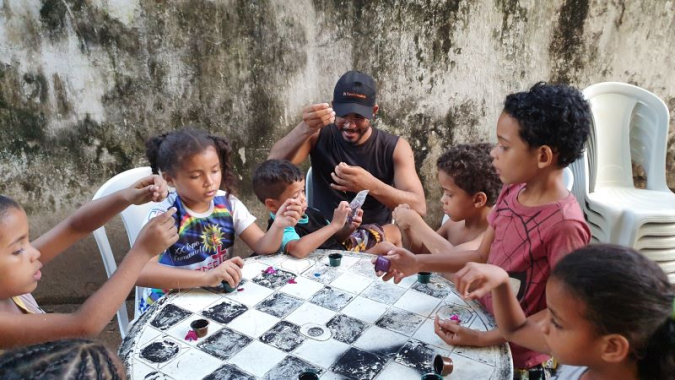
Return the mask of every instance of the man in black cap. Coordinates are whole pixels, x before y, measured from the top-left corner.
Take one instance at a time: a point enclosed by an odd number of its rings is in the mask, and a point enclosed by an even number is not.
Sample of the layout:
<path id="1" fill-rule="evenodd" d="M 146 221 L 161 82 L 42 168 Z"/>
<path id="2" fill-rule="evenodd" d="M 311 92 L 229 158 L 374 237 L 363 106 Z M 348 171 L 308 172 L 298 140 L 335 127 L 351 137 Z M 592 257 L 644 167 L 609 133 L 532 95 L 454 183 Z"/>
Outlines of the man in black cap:
<path id="1" fill-rule="evenodd" d="M 349 71 L 338 80 L 334 92 L 332 104 L 316 104 L 303 109 L 303 121 L 272 147 L 268 159 L 286 159 L 298 164 L 311 156 L 313 197 L 311 206 L 319 209 L 326 215 L 333 215 L 333 211 L 342 200 L 350 201 L 361 190 L 370 190 L 363 206 L 363 224 L 374 223 L 383 225 L 391 222 L 391 211 L 400 204 L 406 204 L 423 216 L 426 212 L 424 192 L 415 168 L 413 153 L 409 143 L 404 139 L 384 131 L 372 128 L 371 121 L 378 111 L 375 80 L 367 74 L 356 71 Z"/>

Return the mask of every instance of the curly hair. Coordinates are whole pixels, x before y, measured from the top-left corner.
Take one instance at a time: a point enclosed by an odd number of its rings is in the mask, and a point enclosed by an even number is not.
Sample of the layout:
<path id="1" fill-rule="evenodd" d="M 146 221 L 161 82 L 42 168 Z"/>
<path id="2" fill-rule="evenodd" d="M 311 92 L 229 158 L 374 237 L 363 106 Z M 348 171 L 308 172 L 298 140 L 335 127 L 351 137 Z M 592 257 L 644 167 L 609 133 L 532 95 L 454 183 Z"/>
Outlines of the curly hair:
<path id="1" fill-rule="evenodd" d="M 226 191 L 229 196 L 235 186 L 236 180 L 230 160 L 232 149 L 229 142 L 226 138 L 209 134 L 202 130 L 188 128 L 162 134 L 149 138 L 146 142 L 146 155 L 153 173 L 158 174 L 160 171 L 174 175 L 177 169 L 182 168 L 183 163 L 195 155 L 203 152 L 209 147 L 214 147 L 219 157 L 221 166 L 222 178 L 220 189 Z"/>
<path id="2" fill-rule="evenodd" d="M 489 155 L 493 145 L 488 143 L 479 143 L 475 144 L 462 144 L 455 146 L 444 153 L 437 159 L 437 168 L 453 178 L 456 185 L 471 195 L 481 192 L 485 193 L 487 197 L 486 205 L 491 206 L 495 204 L 502 186 L 501 182 L 492 163 L 492 157 Z"/>
<path id="3" fill-rule="evenodd" d="M 573 87 L 561 84 L 552 85 L 540 82 L 531 87 L 529 91 L 511 94 L 507 96 L 504 105 L 504 112 L 516 119 L 520 127 L 519 136 L 531 147 L 549 146 L 553 152 L 558 154 L 557 165 L 562 168 L 566 167 L 581 156 L 590 131 L 592 117 L 589 105 L 580 91 Z"/>
<path id="4" fill-rule="evenodd" d="M 657 264 L 631 248 L 606 244 L 595 244 L 578 249 L 561 259 L 552 272 L 550 278 L 560 282 L 569 295 L 584 304 L 584 316 L 595 328 L 599 335 L 620 334 L 630 342 L 631 358 L 636 361 L 640 379 L 672 379 L 675 372 L 675 321 L 673 311 L 675 295 L 666 275 Z"/>
<path id="5" fill-rule="evenodd" d="M 0 355 L 0 378 L 8 380 L 32 379 L 55 380 L 59 379 L 72 380 L 89 379 L 112 380 L 121 380 L 125 377 L 121 362 L 118 357 L 101 343 L 80 339 L 71 339 L 43 343 L 8 351 Z"/>
<path id="6" fill-rule="evenodd" d="M 264 203 L 266 199 L 271 199 L 278 200 L 281 195 L 289 185 L 304 179 L 304 176 L 301 170 L 291 162 L 286 160 L 271 159 L 264 162 L 255 169 L 252 180 L 253 184 L 253 190 L 260 201 Z"/>

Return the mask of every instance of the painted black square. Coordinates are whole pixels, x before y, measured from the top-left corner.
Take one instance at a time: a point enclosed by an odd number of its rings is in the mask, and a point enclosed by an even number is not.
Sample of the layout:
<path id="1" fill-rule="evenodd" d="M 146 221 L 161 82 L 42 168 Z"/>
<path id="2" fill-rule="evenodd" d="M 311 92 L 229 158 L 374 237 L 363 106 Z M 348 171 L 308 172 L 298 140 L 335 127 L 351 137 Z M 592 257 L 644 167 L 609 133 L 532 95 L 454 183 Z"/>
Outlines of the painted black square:
<path id="1" fill-rule="evenodd" d="M 290 279 L 297 277 L 293 273 L 278 269 L 273 273 L 269 273 L 265 270 L 252 279 L 253 282 L 271 289 L 275 290 L 280 287 L 286 285 Z"/>
<path id="2" fill-rule="evenodd" d="M 227 324 L 235 318 L 247 311 L 248 307 L 244 305 L 234 301 L 226 299 L 224 301 L 203 311 L 202 315 L 212 319 L 223 324 Z"/>
<path id="3" fill-rule="evenodd" d="M 354 318 L 349 317 L 341 314 L 338 314 L 325 325 L 331 330 L 333 338 L 344 343 L 351 344 L 359 338 L 363 332 L 368 326 L 366 323 Z"/>
<path id="4" fill-rule="evenodd" d="M 354 296 L 352 294 L 333 288 L 327 286 L 322 289 L 316 293 L 314 295 L 310 300 L 310 302 L 319 306 L 335 311 L 339 311 L 345 306 L 352 300 Z"/>
<path id="5" fill-rule="evenodd" d="M 424 318 L 416 314 L 400 309 L 392 307 L 383 315 L 377 320 L 375 324 L 380 327 L 393 331 L 402 333 L 409 336 L 413 334 L 419 326 L 424 320 Z"/>
<path id="6" fill-rule="evenodd" d="M 351 379 L 370 380 L 379 374 L 382 370 L 386 361 L 385 359 L 378 356 L 356 348 L 352 347 L 335 363 L 333 365 L 331 369 L 334 373 L 345 376 Z"/>
<path id="7" fill-rule="evenodd" d="M 255 380 L 255 377 L 246 373 L 241 370 L 235 365 L 228 364 L 219 368 L 215 371 L 202 379 L 203 380 Z"/>
<path id="8" fill-rule="evenodd" d="M 275 293 L 256 306 L 257 310 L 264 312 L 277 317 L 282 318 L 286 316 L 303 304 L 304 301 L 294 297 L 281 293 Z"/>
<path id="9" fill-rule="evenodd" d="M 140 352 L 140 357 L 145 359 L 153 363 L 164 363 L 172 359 L 179 353 L 180 349 L 179 345 L 174 341 L 164 339 L 166 340 L 154 342 L 150 344 L 143 348 Z"/>
<path id="10" fill-rule="evenodd" d="M 411 339 L 399 352 L 396 356 L 395 360 L 396 362 L 411 368 L 415 369 L 421 373 L 433 372 L 433 360 L 437 352 L 428 345 L 418 340 Z"/>
<path id="11" fill-rule="evenodd" d="M 426 284 L 423 284 L 419 282 L 415 282 L 412 287 L 412 289 L 424 293 L 433 297 L 442 299 L 449 295 L 451 290 L 449 284 L 436 280 Z"/>
<path id="12" fill-rule="evenodd" d="M 150 322 L 151 325 L 163 331 L 175 325 L 179 322 L 187 318 L 193 314 L 188 311 L 176 306 L 172 304 L 168 304 L 167 306 L 163 308 L 161 312 Z"/>
<path id="13" fill-rule="evenodd" d="M 371 285 L 366 288 L 360 295 L 372 300 L 389 305 L 393 305 L 405 292 L 405 289 L 398 286 L 383 282 L 384 281 L 374 281 Z"/>
<path id="14" fill-rule="evenodd" d="M 321 368 L 313 365 L 305 361 L 293 356 L 287 356 L 264 376 L 263 380 L 280 380 L 297 379 L 299 374 L 306 371 L 311 371 L 317 374 L 321 374 Z"/>
<path id="15" fill-rule="evenodd" d="M 300 332 L 300 327 L 287 321 L 280 321 L 274 326 L 259 338 L 262 342 L 278 348 L 286 352 L 292 351 L 305 341 L 305 337 Z"/>
<path id="16" fill-rule="evenodd" d="M 223 360 L 229 359 L 250 343 L 252 339 L 226 327 L 225 327 L 207 338 L 197 346 L 203 351 Z"/>

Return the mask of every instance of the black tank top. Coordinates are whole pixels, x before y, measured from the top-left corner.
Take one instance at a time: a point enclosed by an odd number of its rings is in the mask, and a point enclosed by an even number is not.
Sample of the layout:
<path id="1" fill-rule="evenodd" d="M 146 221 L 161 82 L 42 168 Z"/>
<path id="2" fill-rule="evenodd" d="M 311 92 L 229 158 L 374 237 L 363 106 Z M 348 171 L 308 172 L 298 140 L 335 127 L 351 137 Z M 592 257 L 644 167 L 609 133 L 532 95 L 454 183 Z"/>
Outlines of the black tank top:
<path id="1" fill-rule="evenodd" d="M 394 176 L 394 170 L 393 153 L 399 138 L 387 132 L 372 128 L 372 133 L 366 142 L 360 145 L 355 145 L 344 140 L 336 126 L 333 124 L 322 129 L 316 143 L 310 152 L 313 181 L 313 197 L 311 206 L 320 210 L 327 216 L 332 216 L 334 210 L 342 200 L 349 202 L 357 195 L 351 192 L 343 192 L 332 189 L 330 185 L 332 181 L 331 174 L 341 161 L 353 166 L 360 166 L 387 185 L 393 186 Z M 362 224 L 371 223 L 386 224 L 391 222 L 391 211 L 384 205 L 369 195 L 362 208 L 364 212 Z"/>

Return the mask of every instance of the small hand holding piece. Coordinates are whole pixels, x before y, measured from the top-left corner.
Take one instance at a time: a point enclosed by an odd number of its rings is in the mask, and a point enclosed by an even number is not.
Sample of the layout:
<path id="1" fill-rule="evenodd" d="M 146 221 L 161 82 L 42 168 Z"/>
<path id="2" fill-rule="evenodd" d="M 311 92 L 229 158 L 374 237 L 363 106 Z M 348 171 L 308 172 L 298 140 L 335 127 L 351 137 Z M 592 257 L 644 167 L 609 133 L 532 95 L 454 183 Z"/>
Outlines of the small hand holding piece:
<path id="1" fill-rule="evenodd" d="M 160 175 L 153 175 L 141 179 L 135 183 L 128 189 L 130 194 L 129 199 L 130 203 L 137 205 L 143 204 L 149 202 L 149 201 L 158 202 L 164 199 L 168 196 L 168 189 L 166 181 Z"/>
<path id="2" fill-rule="evenodd" d="M 377 272 L 377 276 L 382 276 L 383 281 L 387 281 L 393 277 L 395 283 L 399 283 L 404 278 L 416 273 L 420 272 L 420 268 L 416 256 L 411 252 L 403 248 L 390 245 L 393 247 L 386 253 L 385 257 L 391 262 L 389 271 L 385 273 Z M 370 253 L 380 253 L 371 251 Z M 373 264 L 377 259 L 373 259 Z M 377 251 L 382 251 L 378 249 Z"/>
<path id="3" fill-rule="evenodd" d="M 178 239 L 178 234 L 174 219 L 171 217 L 175 214 L 176 209 L 172 207 L 164 213 L 156 216 L 147 223 L 141 230 L 134 244 L 140 251 L 148 255 L 148 259 L 162 252 L 175 243 Z"/>
<path id="4" fill-rule="evenodd" d="M 395 223 L 400 229 L 405 230 L 409 229 L 413 225 L 417 223 L 422 223 L 423 221 L 420 215 L 415 211 L 410 208 L 408 204 L 402 204 L 397 206 L 392 213 L 392 216 L 395 221 Z"/>
<path id="5" fill-rule="evenodd" d="M 334 211 L 332 222 L 330 223 L 340 228 L 342 228 L 345 224 L 347 222 L 348 216 L 351 212 L 351 208 L 349 207 L 349 203 L 345 201 L 341 201 L 338 206 Z"/>
<path id="6" fill-rule="evenodd" d="M 326 126 L 334 123 L 335 119 L 335 113 L 328 103 L 322 103 L 320 104 L 315 104 L 307 107 L 303 109 L 303 121 L 311 131 L 317 131 Z"/>
<path id="7" fill-rule="evenodd" d="M 296 199 L 288 198 L 281 206 L 278 210 L 275 216 L 274 224 L 281 228 L 283 228 L 295 226 L 302 216 L 302 206 L 300 202 Z"/>
<path id="8" fill-rule="evenodd" d="M 206 286 L 214 287 L 220 285 L 222 281 L 226 281 L 231 288 L 236 288 L 242 277 L 241 269 L 244 265 L 244 261 L 239 257 L 234 257 L 231 259 L 227 260 L 217 267 L 207 272 L 205 272 L 207 281 Z"/>
<path id="9" fill-rule="evenodd" d="M 343 162 L 341 162 L 336 166 L 334 171 L 331 176 L 334 183 L 330 184 L 331 187 L 339 191 L 348 191 L 356 193 L 365 189 L 372 190 L 376 185 L 378 180 L 373 177 L 371 173 L 358 166 L 350 166 Z"/>
<path id="10" fill-rule="evenodd" d="M 461 326 L 459 320 L 441 320 L 437 315 L 434 324 L 434 331 L 442 340 L 451 345 L 464 346 L 481 346 L 481 332 L 477 331 Z"/>

